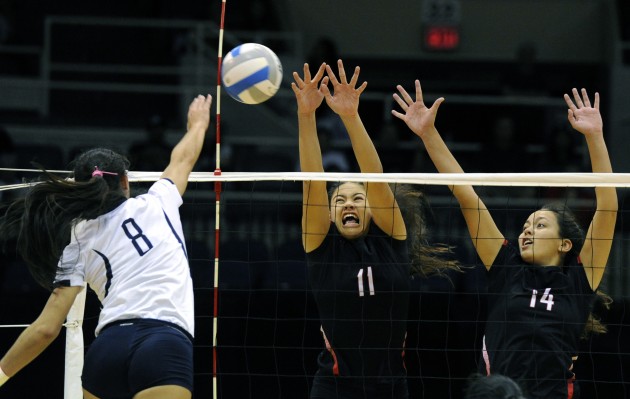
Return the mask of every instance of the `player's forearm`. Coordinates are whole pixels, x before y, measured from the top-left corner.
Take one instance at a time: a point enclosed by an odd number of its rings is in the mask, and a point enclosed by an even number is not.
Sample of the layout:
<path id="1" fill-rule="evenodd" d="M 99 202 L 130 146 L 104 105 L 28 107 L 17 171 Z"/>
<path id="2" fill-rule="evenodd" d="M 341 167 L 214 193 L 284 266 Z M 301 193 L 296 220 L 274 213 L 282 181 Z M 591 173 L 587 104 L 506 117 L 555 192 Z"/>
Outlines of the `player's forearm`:
<path id="1" fill-rule="evenodd" d="M 354 115 L 352 116 L 345 116 L 341 117 L 343 123 L 349 135 L 354 153 L 362 173 L 383 173 L 383 167 L 375 147 L 365 128 L 363 123 L 359 115 Z"/>
<path id="2" fill-rule="evenodd" d="M 602 135 L 598 134 L 599 135 L 585 135 L 589 152 L 593 173 L 612 173 L 612 166 L 606 145 Z M 614 211 L 618 210 L 618 203 L 616 189 L 613 187 L 596 187 L 597 210 Z"/>
<path id="3" fill-rule="evenodd" d="M 428 154 L 439 173 L 464 173 L 464 171 L 448 148 L 446 144 L 438 132 L 435 128 L 431 128 L 430 131 L 426 132 L 422 137 L 423 142 Z"/>
<path id="4" fill-rule="evenodd" d="M 439 134 L 437 130 L 433 127 L 422 136 L 425 148 L 438 172 L 443 173 L 464 173 L 463 169 L 453 155 Z M 448 186 L 460 204 L 462 208 L 474 207 L 478 207 L 478 198 L 472 186 L 463 185 L 461 186 Z"/>
<path id="5" fill-rule="evenodd" d="M 58 328 L 41 325 L 35 322 L 24 330 L 14 344 L 0 361 L 0 366 L 5 374 L 9 377 L 13 376 L 37 357 L 54 341 L 59 334 L 61 326 Z"/>
<path id="6" fill-rule="evenodd" d="M 182 164 L 188 165 L 191 170 L 193 168 L 199 157 L 204 143 L 207 126 L 204 124 L 200 123 L 191 126 L 187 132 L 173 149 L 171 155 L 171 163 Z"/>
<path id="7" fill-rule="evenodd" d="M 307 114 L 300 114 L 298 117 L 299 139 L 299 146 L 300 168 L 302 172 L 323 172 L 322 155 L 316 128 L 316 121 L 314 112 Z"/>

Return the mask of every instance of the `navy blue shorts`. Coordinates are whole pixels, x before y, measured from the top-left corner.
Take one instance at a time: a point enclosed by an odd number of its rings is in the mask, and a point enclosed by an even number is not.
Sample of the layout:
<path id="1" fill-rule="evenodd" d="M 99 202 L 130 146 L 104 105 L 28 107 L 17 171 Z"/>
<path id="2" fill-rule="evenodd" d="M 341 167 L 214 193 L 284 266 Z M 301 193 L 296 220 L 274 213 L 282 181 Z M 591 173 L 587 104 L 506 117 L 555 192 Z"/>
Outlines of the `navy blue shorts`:
<path id="1" fill-rule="evenodd" d="M 193 347 L 191 338 L 183 329 L 170 323 L 148 319 L 133 319 L 110 324 L 103 328 L 88 350 L 85 359 L 82 380 L 83 388 L 92 394 L 104 399 L 129 399 L 139 392 L 152 387 L 166 385 L 175 385 L 183 387 L 193 392 Z"/>

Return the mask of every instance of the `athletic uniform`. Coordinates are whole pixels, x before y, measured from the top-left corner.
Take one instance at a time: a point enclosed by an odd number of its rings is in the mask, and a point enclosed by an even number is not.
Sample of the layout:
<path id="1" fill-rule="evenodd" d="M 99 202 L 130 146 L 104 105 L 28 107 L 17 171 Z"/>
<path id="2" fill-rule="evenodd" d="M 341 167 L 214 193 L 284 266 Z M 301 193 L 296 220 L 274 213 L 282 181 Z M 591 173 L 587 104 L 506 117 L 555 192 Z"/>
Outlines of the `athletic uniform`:
<path id="1" fill-rule="evenodd" d="M 161 179 L 152 185 L 148 193 L 125 201 L 111 211 L 92 220 L 81 221 L 74 227 L 70 244 L 64 249 L 55 282 L 55 286 L 79 286 L 87 282 L 97 295 L 102 307 L 95 333 L 97 337 L 86 355 L 83 376 L 83 386 L 91 393 L 104 398 L 130 398 L 139 391 L 156 385 L 179 385 L 192 390 L 192 337 L 194 330 L 193 291 L 180 217 L 178 208 L 183 202 L 175 184 L 167 179 Z"/>
<path id="2" fill-rule="evenodd" d="M 488 273 L 488 317 L 484 342 L 484 366 L 487 374 L 502 374 L 512 378 L 521 384 L 527 397 L 533 399 L 559 399 L 576 398 L 573 392 L 572 356 L 577 356 L 579 339 L 583 331 L 595 297 L 580 261 L 560 267 L 530 265 L 524 263 L 516 247 L 505 242 Z"/>
<path id="3" fill-rule="evenodd" d="M 406 372 L 403 359 L 407 325 L 409 292 L 410 266 L 406 241 L 393 239 L 372 223 L 367 234 L 351 241 L 342 237 L 333 223 L 328 235 L 317 249 L 307 254 L 310 283 L 318 307 L 322 332 L 326 348 L 318 357 L 318 370 L 314 379 L 310 398 L 377 399 L 407 398 Z"/>

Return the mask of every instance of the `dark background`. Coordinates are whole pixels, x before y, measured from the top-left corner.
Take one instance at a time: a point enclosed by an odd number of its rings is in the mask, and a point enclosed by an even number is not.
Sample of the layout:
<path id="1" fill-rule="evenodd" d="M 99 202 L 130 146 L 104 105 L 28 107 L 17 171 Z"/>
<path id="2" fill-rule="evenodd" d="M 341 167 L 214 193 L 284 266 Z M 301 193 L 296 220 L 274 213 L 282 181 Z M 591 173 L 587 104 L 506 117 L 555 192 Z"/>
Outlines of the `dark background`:
<path id="1" fill-rule="evenodd" d="M 461 46 L 450 52 L 432 52 L 422 45 L 422 29 L 435 22 L 426 18 L 428 1 L 392 3 L 365 1 L 323 2 L 255 0 L 227 2 L 225 52 L 240 41 L 259 41 L 276 50 L 283 62 L 286 77 L 279 93 L 262 106 L 244 106 L 222 96 L 222 171 L 296 171 L 297 132 L 289 74 L 306 60 L 313 64 L 342 57 L 347 65 L 361 65 L 361 79 L 370 82 L 359 109 L 388 172 L 434 172 L 430 162 L 402 124 L 388 116 L 396 83 L 411 89 L 414 78 L 421 78 L 427 101 L 445 95 L 437 125 L 467 172 L 562 172 L 590 170 L 581 138 L 567 127 L 563 94 L 575 86 L 600 91 L 607 139 L 616 172 L 627 172 L 628 109 L 625 94 L 630 87 L 630 52 L 614 45 L 630 41 L 630 7 L 628 1 L 577 1 L 461 0 L 457 23 L 461 33 Z M 88 146 L 108 145 L 130 155 L 133 170 L 161 170 L 161 148 L 169 148 L 181 135 L 190 94 L 216 92 L 216 27 L 220 18 L 220 2 L 150 0 L 95 3 L 73 1 L 0 0 L 0 95 L 0 125 L 7 134 L 0 136 L 0 167 L 30 167 L 33 159 L 52 169 L 65 169 L 75 153 Z M 306 398 L 322 344 L 315 306 L 309 292 L 299 237 L 300 183 L 231 183 L 223 186 L 217 352 L 219 398 Z M 406 357 L 411 397 L 461 398 L 467 377 L 477 369 L 485 311 L 485 273 L 477 264 L 459 213 L 446 188 L 419 187 L 426 191 L 434 208 L 433 241 L 452 244 L 467 272 L 441 277 L 413 278 Z M 604 287 L 615 298 L 611 310 L 597 309 L 610 332 L 585 340 L 575 370 L 585 398 L 630 398 L 630 346 L 625 189 L 620 189 L 620 214 L 617 237 Z M 211 184 L 190 184 L 182 211 L 196 292 L 195 398 L 212 398 L 212 354 L 214 226 L 214 194 Z M 0 320 L 2 324 L 28 324 L 39 314 L 49 294 L 34 284 L 23 263 L 9 252 L 0 258 Z M 1 398 L 63 397 L 64 336 L 0 390 Z M 570 201 L 592 199 L 592 190 L 495 190 L 486 187 L 480 191 L 495 206 L 502 228 L 514 233 L 532 203 L 548 197 Z M 84 330 L 86 345 L 90 345 L 98 315 L 98 300 L 89 293 Z M 176 71 L 199 55 L 205 78 L 199 83 Z M 215 167 L 212 127 L 198 171 L 212 171 Z M 39 85 L 49 77 L 48 109 L 43 111 L 29 84 Z M 0 354 L 8 348 L 21 330 L 0 327 Z M 0 171 L 1 184 L 17 183 L 33 174 Z M 353 160 L 348 143 L 333 132 L 332 148 Z M 45 21 L 62 16 L 78 17 L 84 24 L 57 22 L 49 32 Z M 200 24 L 208 31 L 200 43 L 191 25 Z M 317 48 L 322 38 L 330 38 L 334 48 L 322 51 Z M 102 27 L 97 21 L 130 21 L 128 25 Z M 150 163 L 136 151 L 150 146 Z M 20 192 L 0 192 L 0 200 L 7 201 Z M 156 21 L 165 21 L 170 28 L 160 28 Z M 135 193 L 147 189 L 140 183 Z M 150 29 L 141 25 L 152 20 Z"/>

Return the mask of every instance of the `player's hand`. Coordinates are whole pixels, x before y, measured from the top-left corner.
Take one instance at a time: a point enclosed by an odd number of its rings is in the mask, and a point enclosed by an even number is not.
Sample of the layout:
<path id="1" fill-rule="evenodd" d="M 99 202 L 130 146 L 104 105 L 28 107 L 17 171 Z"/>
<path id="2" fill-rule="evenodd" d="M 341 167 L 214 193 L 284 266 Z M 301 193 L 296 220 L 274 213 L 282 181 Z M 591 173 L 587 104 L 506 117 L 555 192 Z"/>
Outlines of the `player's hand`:
<path id="1" fill-rule="evenodd" d="M 338 59 L 337 66 L 338 64 L 339 80 L 336 76 L 329 65 L 326 65 L 327 74 L 333 87 L 332 94 L 327 85 L 322 85 L 322 91 L 324 92 L 326 101 L 330 108 L 341 117 L 358 115 L 359 97 L 367 86 L 367 82 L 363 82 L 359 87 L 356 87 L 360 71 L 360 67 L 356 67 L 350 81 L 348 82 L 345 70 L 342 61 Z"/>
<path id="2" fill-rule="evenodd" d="M 210 109 L 212 102 L 212 96 L 208 94 L 205 98 L 203 95 L 198 95 L 191 103 L 189 107 L 188 114 L 187 130 L 191 130 L 193 128 L 200 128 L 206 130 L 210 122 Z"/>
<path id="3" fill-rule="evenodd" d="M 419 80 L 415 80 L 415 101 L 401 85 L 396 85 L 400 94 L 394 92 L 393 97 L 401 108 L 402 112 L 392 110 L 392 115 L 404 121 L 413 132 L 421 138 L 429 130 L 434 128 L 435 120 L 439 106 L 444 100 L 443 96 L 439 98 L 432 104 L 431 108 L 427 108 L 423 101 L 422 89 Z"/>
<path id="4" fill-rule="evenodd" d="M 576 130 L 585 135 L 603 134 L 603 123 L 599 108 L 600 100 L 599 93 L 595 92 L 594 103 L 592 107 L 585 88 L 581 89 L 581 96 L 577 89 L 573 87 L 572 91 L 574 102 L 568 94 L 564 94 L 564 99 L 568 106 L 568 119 L 572 127 Z"/>
<path id="5" fill-rule="evenodd" d="M 326 64 L 324 63 L 320 66 L 315 76 L 311 77 L 311 73 L 308 64 L 305 62 L 303 70 L 304 76 L 302 79 L 297 72 L 293 72 L 293 77 L 295 81 L 290 84 L 296 97 L 298 108 L 298 114 L 306 114 L 313 113 L 320 106 L 323 101 L 324 97 L 321 87 L 326 85 L 328 81 L 328 77 L 324 77 L 324 75 Z M 321 86 L 319 84 L 321 80 Z"/>

